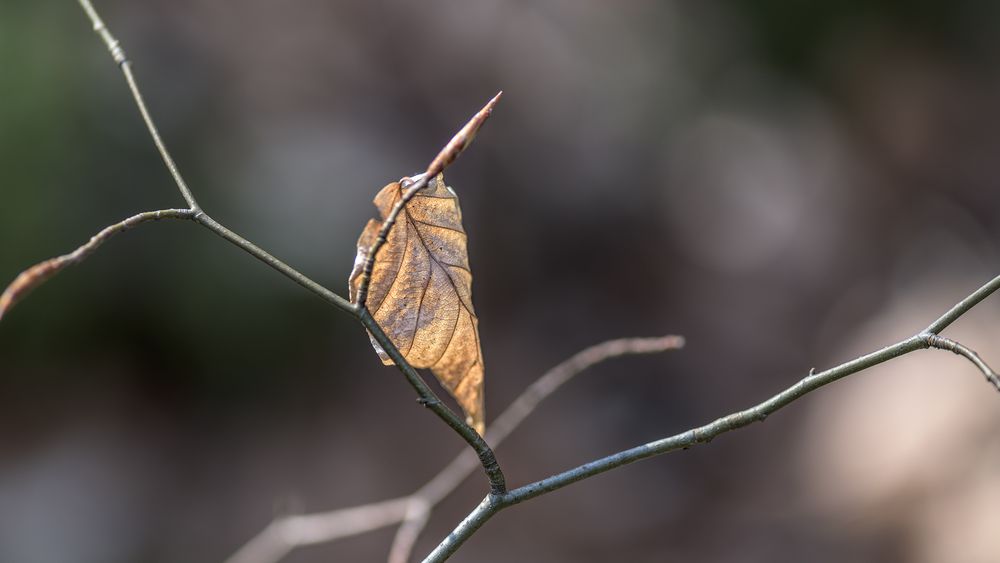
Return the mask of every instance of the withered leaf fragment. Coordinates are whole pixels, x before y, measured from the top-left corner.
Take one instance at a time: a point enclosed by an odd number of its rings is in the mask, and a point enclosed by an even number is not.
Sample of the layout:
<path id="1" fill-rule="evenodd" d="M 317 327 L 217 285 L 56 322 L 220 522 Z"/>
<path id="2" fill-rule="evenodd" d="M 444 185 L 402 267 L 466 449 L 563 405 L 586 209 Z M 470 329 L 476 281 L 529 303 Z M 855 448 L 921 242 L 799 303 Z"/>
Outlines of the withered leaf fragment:
<path id="1" fill-rule="evenodd" d="M 442 384 L 455 398 L 466 414 L 468 424 L 482 434 L 485 428 L 484 407 L 484 369 L 478 331 L 478 321 L 471 299 L 471 272 L 469 266 L 466 234 L 461 223 L 461 212 L 456 194 L 445 184 L 443 174 L 439 174 L 425 189 L 418 193 L 403 207 L 378 254 L 371 277 L 366 304 L 373 317 L 410 364 L 416 368 L 429 368 Z M 358 254 L 349 280 L 351 301 L 355 303 L 365 261 L 385 219 L 413 179 L 403 178 L 384 187 L 373 200 L 382 220 L 370 219 L 358 240 Z M 373 346 L 386 366 L 394 363 L 373 338 Z"/>

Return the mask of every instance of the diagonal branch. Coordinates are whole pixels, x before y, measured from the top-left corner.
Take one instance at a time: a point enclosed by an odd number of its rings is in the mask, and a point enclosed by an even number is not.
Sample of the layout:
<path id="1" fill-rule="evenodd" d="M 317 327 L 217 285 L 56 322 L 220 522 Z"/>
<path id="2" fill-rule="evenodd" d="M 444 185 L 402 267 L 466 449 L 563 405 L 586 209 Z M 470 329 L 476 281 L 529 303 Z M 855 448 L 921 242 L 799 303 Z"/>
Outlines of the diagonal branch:
<path id="1" fill-rule="evenodd" d="M 332 305 L 356 317 L 357 313 L 355 307 L 344 298 L 303 274 L 258 246 L 219 223 L 199 209 L 193 214 L 193 220 L 215 234 L 256 258 Z"/>
<path id="2" fill-rule="evenodd" d="M 923 331 L 924 333 L 935 334 L 940 334 L 943 330 L 994 292 L 1000 287 L 1000 276 L 997 276 L 963 299 L 937 319 Z"/>
<path id="3" fill-rule="evenodd" d="M 367 308 L 357 308 L 359 319 L 392 360 L 418 394 L 418 402 L 433 412 L 463 439 L 467 442 L 477 455 L 489 481 L 491 494 L 501 494 L 506 492 L 505 478 L 493 451 L 485 440 L 470 426 L 442 402 L 415 370 L 403 357 L 399 350 L 373 318 Z"/>
<path id="4" fill-rule="evenodd" d="M 199 206 L 183 178 L 177 166 L 166 147 L 147 108 L 131 69 L 131 63 L 128 59 L 121 44 L 110 32 L 89 0 L 77 0 L 91 21 L 94 30 L 100 37 L 108 49 L 114 61 L 120 68 L 126 80 L 131 94 L 154 143 L 185 201 L 192 210 L 198 210 Z"/>
<path id="5" fill-rule="evenodd" d="M 131 68 L 131 62 L 127 57 L 121 44 L 113 35 L 89 0 L 77 0 L 92 23 L 94 30 L 105 44 L 114 61 L 120 68 L 126 80 L 129 90 L 151 137 L 178 189 L 189 206 L 190 217 L 203 226 L 291 279 L 333 305 L 355 316 L 354 307 L 345 299 L 304 275 L 254 244 L 217 222 L 202 211 L 169 152 L 147 107 Z"/>
<path id="6" fill-rule="evenodd" d="M 683 348 L 684 337 L 669 335 L 661 337 L 637 338 L 626 338 L 607 341 L 584 349 L 551 369 L 533 383 L 502 413 L 495 419 L 486 432 L 486 439 L 495 447 L 499 446 L 543 401 L 580 372 L 607 360 L 623 356 L 658 353 Z M 415 493 L 411 498 L 411 505 L 406 518 L 398 530 L 390 551 L 389 563 L 404 563 L 409 560 L 413 547 L 429 518 L 431 510 L 456 488 L 474 469 L 475 461 L 468 452 L 463 452 L 437 476 Z"/>
<path id="7" fill-rule="evenodd" d="M 327 288 L 309 278 L 213 219 L 201 210 L 164 143 L 146 106 L 128 60 L 120 43 L 111 33 L 89 0 L 77 0 L 91 21 L 95 31 L 106 45 L 113 59 L 123 72 L 130 91 L 157 149 L 197 222 L 219 236 L 263 262 L 340 309 L 350 314 L 369 330 L 394 361 L 418 395 L 418 399 L 464 439 L 477 453 L 489 479 L 492 493 L 506 492 L 503 474 L 489 445 L 477 433 L 440 401 L 412 367 L 401 356 L 396 348 L 381 330 L 364 307 L 357 307 Z M 499 93 L 451 140 L 432 162 L 426 171 L 435 175 L 456 159 L 469 143 L 488 116 L 498 98 Z M 426 185 L 430 177 L 426 174 L 410 188 L 413 194 Z M 374 250 L 368 265 L 368 277 L 373 266 Z M 388 233 L 389 223 L 383 235 Z"/>
<path id="8" fill-rule="evenodd" d="M 434 507 L 458 487 L 479 466 L 473 451 L 465 450 L 428 483 L 409 496 L 367 505 L 321 513 L 283 517 L 274 521 L 227 560 L 227 563 L 275 563 L 297 546 L 328 542 L 401 522 L 389 556 L 389 562 L 405 562 L 412 551 L 413 544 L 422 530 Z M 649 354 L 682 348 L 684 340 L 680 335 L 648 338 L 629 338 L 607 341 L 583 350 L 549 370 L 526 389 L 488 428 L 486 438 L 497 446 L 534 411 L 540 403 L 579 373 L 603 361 L 626 355 Z M 374 512 L 383 515 L 383 519 L 358 516 Z M 378 510 L 365 512 L 370 507 Z"/>
<path id="9" fill-rule="evenodd" d="M 889 346 L 818 373 L 811 373 L 797 383 L 761 403 L 684 432 L 616 453 L 533 483 L 512 490 L 503 495 L 489 495 L 425 558 L 424 563 L 434 563 L 446 560 L 487 521 L 500 510 L 562 488 L 579 481 L 640 460 L 712 441 L 715 437 L 760 421 L 812 391 L 852 374 L 915 351 L 932 347 L 950 350 L 969 359 L 985 373 L 990 383 L 996 386 L 996 375 L 974 352 L 956 342 L 940 337 L 936 334 L 955 321 L 977 304 L 1000 288 L 1000 275 L 985 284 L 939 318 L 925 330 Z"/>
<path id="10" fill-rule="evenodd" d="M 82 262 L 100 247 L 104 242 L 118 234 L 143 223 L 165 219 L 192 219 L 195 212 L 185 209 L 167 209 L 140 213 L 117 223 L 107 226 L 95 235 L 86 243 L 70 253 L 43 261 L 21 272 L 0 296 L 0 320 L 19 301 L 31 291 L 67 267 Z"/>

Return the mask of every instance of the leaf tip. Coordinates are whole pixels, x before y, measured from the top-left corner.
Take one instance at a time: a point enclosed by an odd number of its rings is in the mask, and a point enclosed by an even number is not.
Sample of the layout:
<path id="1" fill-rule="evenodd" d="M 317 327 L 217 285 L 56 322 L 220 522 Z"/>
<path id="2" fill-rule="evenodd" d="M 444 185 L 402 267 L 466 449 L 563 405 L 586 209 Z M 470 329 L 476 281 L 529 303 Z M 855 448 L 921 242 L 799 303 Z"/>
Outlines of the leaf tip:
<path id="1" fill-rule="evenodd" d="M 489 115 L 502 96 L 503 92 L 501 89 L 484 107 L 484 109 L 487 113 L 487 117 Z"/>

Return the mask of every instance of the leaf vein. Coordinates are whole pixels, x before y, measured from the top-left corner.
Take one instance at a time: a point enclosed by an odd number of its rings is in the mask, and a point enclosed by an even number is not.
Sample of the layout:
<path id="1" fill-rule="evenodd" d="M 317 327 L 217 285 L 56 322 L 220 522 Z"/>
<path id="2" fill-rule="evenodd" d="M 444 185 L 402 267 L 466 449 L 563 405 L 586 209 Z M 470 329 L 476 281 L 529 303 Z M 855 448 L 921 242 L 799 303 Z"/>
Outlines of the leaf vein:
<path id="1" fill-rule="evenodd" d="M 464 230 L 424 221 L 415 218 L 411 218 L 412 222 L 429 227 L 434 228 L 451 231 L 462 235 L 468 237 Z"/>
<path id="2" fill-rule="evenodd" d="M 419 238 L 421 243 L 427 251 L 430 258 L 444 270 L 444 266 L 456 267 L 471 272 L 468 268 L 463 266 L 444 263 L 439 260 L 434 254 L 418 229 L 414 224 L 413 228 Z M 458 288 L 458 286 L 451 274 L 445 270 L 450 284 L 458 296 L 463 308 L 471 314 L 469 315 L 476 316 L 471 308 L 461 297 L 461 293 Z M 406 221 L 412 224 L 413 220 L 407 213 Z"/>
<path id="3" fill-rule="evenodd" d="M 398 266 L 395 270 L 393 280 L 387 287 L 384 294 L 376 307 L 372 312 L 373 316 L 379 311 L 399 279 L 399 275 L 407 256 L 409 248 L 408 239 L 408 230 L 404 228 L 404 250 Z M 392 230 L 391 228 L 387 238 L 392 235 L 391 231 L 394 229 L 400 227 L 398 221 Z M 407 215 L 405 211 L 400 214 L 404 215 L 404 220 Z M 377 264 L 377 256 L 376 258 L 376 266 Z"/>
<path id="4" fill-rule="evenodd" d="M 414 325 L 413 332 L 410 343 L 404 356 L 408 356 L 414 345 L 420 325 L 420 321 L 423 302 L 429 288 L 433 273 L 433 262 L 428 261 L 427 280 L 423 290 L 421 291 L 417 305 L 417 313 Z"/>
<path id="5" fill-rule="evenodd" d="M 448 339 L 448 343 L 443 349 L 441 353 L 434 363 L 430 364 L 435 367 L 442 359 L 451 345 L 454 340 L 455 336 L 457 332 L 458 325 L 461 318 L 461 312 L 457 312 L 455 322 L 453 325 L 451 333 Z"/>

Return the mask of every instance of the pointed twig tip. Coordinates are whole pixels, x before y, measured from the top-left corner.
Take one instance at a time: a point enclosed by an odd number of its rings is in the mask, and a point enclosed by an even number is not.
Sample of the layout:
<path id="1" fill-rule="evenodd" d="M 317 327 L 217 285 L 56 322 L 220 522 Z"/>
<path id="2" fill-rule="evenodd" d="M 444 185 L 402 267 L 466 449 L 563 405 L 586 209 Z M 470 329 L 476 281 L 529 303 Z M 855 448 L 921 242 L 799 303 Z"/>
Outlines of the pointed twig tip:
<path id="1" fill-rule="evenodd" d="M 503 91 L 500 91 L 460 129 L 439 153 L 426 170 L 426 174 L 429 179 L 433 179 L 452 163 L 469 146 L 479 130 L 491 114 Z"/>
<path id="2" fill-rule="evenodd" d="M 502 96 L 503 92 L 501 89 L 493 98 L 491 98 L 484 106 L 470 121 L 470 123 L 476 123 L 475 128 L 472 134 L 474 135 L 482 125 L 484 121 L 490 117 L 494 108 Z"/>

